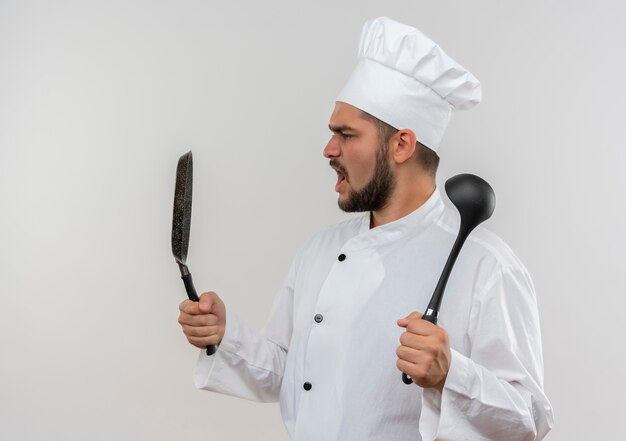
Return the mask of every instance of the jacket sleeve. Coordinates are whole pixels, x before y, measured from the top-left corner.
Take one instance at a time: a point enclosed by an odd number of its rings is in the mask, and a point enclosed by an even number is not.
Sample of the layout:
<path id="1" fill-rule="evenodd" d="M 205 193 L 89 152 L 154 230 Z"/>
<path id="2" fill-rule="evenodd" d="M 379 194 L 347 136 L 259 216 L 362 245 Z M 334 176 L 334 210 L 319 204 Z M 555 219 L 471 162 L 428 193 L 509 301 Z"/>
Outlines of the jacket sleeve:
<path id="1" fill-rule="evenodd" d="M 194 383 L 197 388 L 261 402 L 273 402 L 278 401 L 292 328 L 293 295 L 296 263 L 295 259 L 275 299 L 272 313 L 268 322 L 262 332 L 250 328 L 238 317 L 227 310 L 225 334 L 215 353 L 208 357 L 205 350 L 201 351 L 194 374 Z"/>
<path id="2" fill-rule="evenodd" d="M 468 330 L 469 354 L 463 354 L 452 348 L 452 361 L 442 393 L 434 389 L 424 389 L 419 429 L 424 441 L 439 440 L 541 440 L 553 426 L 552 408 L 543 391 L 543 364 L 538 313 L 532 281 L 523 267 L 511 267 L 502 269 L 492 276 L 480 294 L 475 297 L 470 315 L 470 326 Z"/>

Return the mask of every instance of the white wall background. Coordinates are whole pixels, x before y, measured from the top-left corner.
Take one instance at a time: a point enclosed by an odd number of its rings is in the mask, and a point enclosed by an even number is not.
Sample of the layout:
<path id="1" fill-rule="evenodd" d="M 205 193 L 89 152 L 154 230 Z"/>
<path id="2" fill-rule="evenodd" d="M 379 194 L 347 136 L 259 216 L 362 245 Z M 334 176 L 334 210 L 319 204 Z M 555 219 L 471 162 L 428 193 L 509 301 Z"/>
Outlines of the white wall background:
<path id="1" fill-rule="evenodd" d="M 625 296 L 626 202 L 624 105 L 626 101 L 625 6 L 619 1 L 345 1 L 278 2 L 148 1 L 0 1 L 0 440 L 172 440 L 177 439 L 286 440 L 277 405 L 254 403 L 195 390 L 190 378 L 198 351 L 187 344 L 177 324 L 177 305 L 185 296 L 169 244 L 176 159 L 189 148 L 195 152 L 194 212 L 189 261 L 199 289 L 219 291 L 228 306 L 255 327 L 263 326 L 274 295 L 298 246 L 318 229 L 348 216 L 337 210 L 333 175 L 321 153 L 328 136 L 327 123 L 336 95 L 354 65 L 359 32 L 364 21 L 382 14 L 417 26 L 483 81 L 484 102 L 474 110 L 455 114 L 444 141 L 439 182 L 459 172 L 473 172 L 489 180 L 498 194 L 498 207 L 488 226 L 506 240 L 527 265 L 536 283 L 542 320 L 547 392 L 554 405 L 557 424 L 549 440 L 614 439 L 622 430 Z"/>

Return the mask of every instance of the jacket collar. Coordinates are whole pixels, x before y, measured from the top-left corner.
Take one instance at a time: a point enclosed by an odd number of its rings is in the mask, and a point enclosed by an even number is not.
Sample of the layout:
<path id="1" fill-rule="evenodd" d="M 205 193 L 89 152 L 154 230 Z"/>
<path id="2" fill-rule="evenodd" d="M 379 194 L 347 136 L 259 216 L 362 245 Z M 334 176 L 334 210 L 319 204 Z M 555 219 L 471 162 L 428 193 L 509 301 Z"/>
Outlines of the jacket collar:
<path id="1" fill-rule="evenodd" d="M 418 234 L 432 224 L 442 213 L 445 207 L 438 189 L 436 187 L 431 196 L 419 207 L 409 214 L 395 221 L 370 229 L 370 212 L 363 213 L 359 225 L 357 234 L 347 242 L 342 248 L 344 250 L 357 250 L 382 245 L 386 243 L 392 242 L 410 235 L 414 235 Z"/>

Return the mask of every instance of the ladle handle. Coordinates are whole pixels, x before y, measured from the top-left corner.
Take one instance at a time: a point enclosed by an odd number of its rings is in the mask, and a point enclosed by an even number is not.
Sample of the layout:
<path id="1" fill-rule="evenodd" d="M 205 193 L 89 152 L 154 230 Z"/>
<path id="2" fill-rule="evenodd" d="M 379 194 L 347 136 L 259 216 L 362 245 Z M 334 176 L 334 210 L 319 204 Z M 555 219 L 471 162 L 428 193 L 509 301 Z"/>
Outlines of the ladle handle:
<path id="1" fill-rule="evenodd" d="M 437 322 L 437 316 L 433 313 L 431 311 L 430 315 L 428 312 L 422 316 L 422 319 L 428 321 L 436 326 Z M 413 381 L 410 376 L 404 373 L 402 373 L 402 381 L 406 384 L 411 384 L 414 382 Z"/>
<path id="2" fill-rule="evenodd" d="M 462 224 L 460 230 L 453 246 L 434 292 L 429 303 L 427 310 L 422 317 L 422 319 L 436 325 L 441 301 L 448 279 L 461 249 L 467 237 L 474 227 Z M 402 375 L 402 381 L 406 384 L 412 384 L 413 382 L 410 376 L 404 373 Z"/>
<path id="3" fill-rule="evenodd" d="M 435 314 L 433 310 L 432 312 L 428 312 L 423 315 L 422 318 L 422 319 L 427 321 L 435 325 L 437 325 L 437 323 L 438 319 L 436 314 Z"/>

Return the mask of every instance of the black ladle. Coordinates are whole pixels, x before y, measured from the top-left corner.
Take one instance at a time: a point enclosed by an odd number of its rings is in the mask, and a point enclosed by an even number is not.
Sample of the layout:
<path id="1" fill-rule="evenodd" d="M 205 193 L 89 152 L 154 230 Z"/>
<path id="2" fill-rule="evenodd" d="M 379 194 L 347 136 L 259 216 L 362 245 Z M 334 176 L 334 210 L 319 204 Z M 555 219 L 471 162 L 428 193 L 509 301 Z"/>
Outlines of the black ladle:
<path id="1" fill-rule="evenodd" d="M 457 237 L 425 313 L 421 318 L 436 325 L 439 311 L 444 291 L 453 266 L 464 243 L 471 231 L 482 222 L 490 218 L 495 208 L 495 193 L 489 184 L 480 177 L 470 174 L 461 174 L 448 179 L 445 184 L 446 193 L 459 212 L 460 216 L 460 228 Z M 403 372 L 402 379 L 405 384 L 412 384 L 412 379 Z"/>

